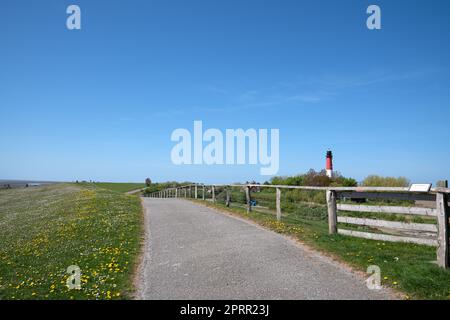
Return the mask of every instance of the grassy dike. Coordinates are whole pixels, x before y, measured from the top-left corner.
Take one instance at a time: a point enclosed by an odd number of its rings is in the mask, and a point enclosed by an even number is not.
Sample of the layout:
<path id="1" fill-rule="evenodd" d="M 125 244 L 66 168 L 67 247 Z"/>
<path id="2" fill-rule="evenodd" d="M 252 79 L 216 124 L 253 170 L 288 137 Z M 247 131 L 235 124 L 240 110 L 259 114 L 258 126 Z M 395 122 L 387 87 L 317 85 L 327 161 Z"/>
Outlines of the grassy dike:
<path id="1" fill-rule="evenodd" d="M 59 184 L 36 188 L 5 190 L 0 191 L 0 299 L 123 299 L 132 297 L 132 279 L 139 250 L 142 231 L 142 210 L 139 198 L 108 190 L 91 185 Z M 81 290 L 69 290 L 65 284 L 69 276 L 66 271 L 71 264 L 81 268 Z"/>
<path id="2" fill-rule="evenodd" d="M 196 203 L 212 207 L 236 216 L 255 222 L 264 227 L 273 231 L 290 236 L 311 247 L 341 262 L 345 263 L 358 271 L 366 272 L 368 265 L 378 265 L 381 270 L 382 284 L 404 293 L 405 299 L 450 299 L 450 270 L 443 270 L 433 263 L 436 259 L 436 249 L 428 246 L 376 241 L 338 235 L 332 236 L 328 234 L 328 227 L 326 221 L 320 220 L 303 219 L 286 214 L 282 218 L 282 222 L 277 222 L 274 213 L 252 211 L 248 215 L 243 207 L 234 207 L 228 208 L 223 204 L 219 203 L 213 204 L 209 201 L 191 200 Z"/>
<path id="3" fill-rule="evenodd" d="M 113 191 L 124 193 L 136 190 L 143 189 L 147 186 L 146 185 L 142 183 L 95 183 L 95 186 Z"/>

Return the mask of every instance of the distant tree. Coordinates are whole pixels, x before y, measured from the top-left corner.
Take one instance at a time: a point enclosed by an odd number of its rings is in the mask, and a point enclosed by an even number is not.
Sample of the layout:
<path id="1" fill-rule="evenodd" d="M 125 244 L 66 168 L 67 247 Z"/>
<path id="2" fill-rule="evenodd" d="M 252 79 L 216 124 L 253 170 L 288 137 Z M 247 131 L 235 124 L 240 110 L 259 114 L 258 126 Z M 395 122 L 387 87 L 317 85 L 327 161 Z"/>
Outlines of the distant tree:
<path id="1" fill-rule="evenodd" d="M 333 176 L 331 185 L 333 186 L 340 187 L 356 187 L 358 184 L 356 180 L 352 178 L 346 177 L 344 177 L 341 173 L 336 171 Z"/>
<path id="2" fill-rule="evenodd" d="M 151 179 L 150 178 L 146 178 L 145 183 L 147 187 L 150 187 L 152 183 Z"/>
<path id="3" fill-rule="evenodd" d="M 343 177 L 341 181 L 340 185 L 344 187 L 355 187 L 359 184 L 358 183 L 355 179 L 351 178 L 349 178 Z"/>
<path id="4" fill-rule="evenodd" d="M 403 177 L 386 177 L 375 175 L 371 175 L 367 177 L 363 181 L 362 185 L 368 187 L 408 187 L 410 184 L 410 182 L 407 178 Z"/>
<path id="5" fill-rule="evenodd" d="M 302 175 L 295 175 L 297 176 L 281 177 L 274 177 L 269 181 L 271 182 L 266 182 L 265 184 L 279 185 L 298 186 L 302 186 L 304 181 L 304 176 Z"/>
<path id="6" fill-rule="evenodd" d="M 327 176 L 326 170 L 322 170 L 318 172 L 311 168 L 307 173 L 293 176 L 277 177 L 273 177 L 269 182 L 265 182 L 265 184 L 277 185 L 298 186 L 309 186 L 326 187 L 330 186 L 339 187 L 357 187 L 357 181 L 352 178 L 344 177 L 340 172 L 335 172 L 332 178 Z"/>
<path id="7" fill-rule="evenodd" d="M 448 181 L 446 180 L 440 180 L 436 183 L 436 187 L 444 188 L 448 188 Z"/>
<path id="8" fill-rule="evenodd" d="M 304 185 L 307 186 L 311 186 L 326 187 L 330 186 L 331 182 L 332 182 L 330 178 L 326 175 L 326 170 L 319 171 L 321 172 L 317 172 L 313 169 L 311 169 L 305 174 L 304 179 Z"/>

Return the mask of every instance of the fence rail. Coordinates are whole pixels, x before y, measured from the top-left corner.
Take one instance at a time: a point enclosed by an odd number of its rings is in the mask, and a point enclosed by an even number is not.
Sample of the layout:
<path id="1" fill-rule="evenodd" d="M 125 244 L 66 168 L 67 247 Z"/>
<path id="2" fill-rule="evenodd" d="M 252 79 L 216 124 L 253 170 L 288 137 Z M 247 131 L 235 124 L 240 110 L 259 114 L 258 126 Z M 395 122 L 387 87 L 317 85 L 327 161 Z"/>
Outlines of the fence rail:
<path id="1" fill-rule="evenodd" d="M 437 216 L 437 212 L 436 209 L 429 208 L 411 207 L 387 206 L 376 206 L 356 205 L 342 204 L 338 204 L 336 209 L 343 211 L 359 212 L 374 213 L 388 213 L 399 214 L 412 215 L 433 216 Z"/>
<path id="2" fill-rule="evenodd" d="M 206 195 L 210 193 L 209 199 L 213 202 L 217 201 L 216 194 L 219 189 L 225 190 L 225 205 L 231 206 L 230 188 L 240 188 L 245 194 L 245 201 L 247 212 L 252 211 L 252 191 L 256 189 L 265 188 L 275 189 L 276 213 L 277 220 L 281 221 L 282 217 L 281 197 L 284 190 L 324 191 L 326 195 L 329 233 L 375 240 L 408 243 L 412 243 L 437 247 L 437 262 L 440 267 L 449 268 L 449 208 L 448 204 L 450 189 L 441 187 L 433 188 L 428 192 L 410 192 L 409 188 L 399 187 L 323 187 L 301 186 L 265 185 L 255 184 L 230 184 L 210 185 L 194 184 L 174 188 L 170 188 L 152 193 L 147 196 L 159 198 L 191 198 L 198 199 L 201 190 L 202 199 L 206 201 Z M 435 203 L 435 208 L 409 207 L 381 205 L 360 205 L 341 203 L 336 202 L 348 199 L 352 201 L 364 199 L 387 200 L 428 201 Z M 360 217 L 350 217 L 337 215 L 341 212 L 404 215 L 432 219 L 427 223 L 412 223 Z M 341 228 L 342 225 L 347 226 L 365 227 L 371 229 L 376 229 L 371 232 Z"/>

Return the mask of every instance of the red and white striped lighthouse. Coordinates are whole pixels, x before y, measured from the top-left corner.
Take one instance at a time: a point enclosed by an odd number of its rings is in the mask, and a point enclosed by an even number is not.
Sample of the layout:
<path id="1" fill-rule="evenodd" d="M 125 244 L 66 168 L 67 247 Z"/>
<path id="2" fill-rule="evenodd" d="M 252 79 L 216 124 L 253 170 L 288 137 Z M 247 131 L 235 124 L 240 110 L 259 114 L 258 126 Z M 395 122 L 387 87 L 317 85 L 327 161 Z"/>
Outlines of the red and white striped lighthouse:
<path id="1" fill-rule="evenodd" d="M 326 158 L 326 173 L 329 178 L 332 178 L 333 176 L 333 158 L 332 151 L 327 151 Z"/>

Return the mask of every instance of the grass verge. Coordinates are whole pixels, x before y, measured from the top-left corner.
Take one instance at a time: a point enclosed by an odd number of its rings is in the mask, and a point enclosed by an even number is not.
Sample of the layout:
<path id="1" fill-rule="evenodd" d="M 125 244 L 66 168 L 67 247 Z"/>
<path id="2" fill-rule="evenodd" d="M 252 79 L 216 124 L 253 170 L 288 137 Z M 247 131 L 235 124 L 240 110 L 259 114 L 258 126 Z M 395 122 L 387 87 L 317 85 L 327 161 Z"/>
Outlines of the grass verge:
<path id="1" fill-rule="evenodd" d="M 247 214 L 245 209 L 238 207 L 227 208 L 224 204 L 193 200 L 197 203 L 222 210 L 257 223 L 273 231 L 293 237 L 313 248 L 349 265 L 356 270 L 365 272 L 370 265 L 376 265 L 380 267 L 382 276 L 382 284 L 404 292 L 407 299 L 450 299 L 450 271 L 439 268 L 434 262 L 436 258 L 436 248 L 419 245 L 376 241 L 338 235 L 329 235 L 326 221 L 320 220 L 303 219 L 288 213 L 282 218 L 282 222 L 276 221 L 273 213 L 253 211 Z"/>
<path id="2" fill-rule="evenodd" d="M 0 191 L 0 299 L 120 299 L 129 298 L 133 295 L 132 278 L 140 245 L 142 208 L 138 197 L 130 196 L 89 185 L 62 184 L 35 188 L 6 190 Z M 72 265 L 80 266 L 81 272 L 81 290 L 69 290 L 66 285 L 68 277 L 67 268 Z"/>

